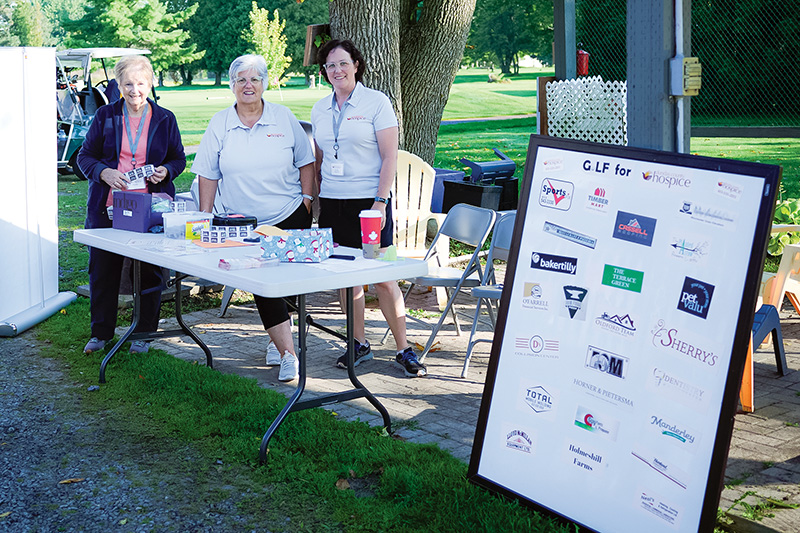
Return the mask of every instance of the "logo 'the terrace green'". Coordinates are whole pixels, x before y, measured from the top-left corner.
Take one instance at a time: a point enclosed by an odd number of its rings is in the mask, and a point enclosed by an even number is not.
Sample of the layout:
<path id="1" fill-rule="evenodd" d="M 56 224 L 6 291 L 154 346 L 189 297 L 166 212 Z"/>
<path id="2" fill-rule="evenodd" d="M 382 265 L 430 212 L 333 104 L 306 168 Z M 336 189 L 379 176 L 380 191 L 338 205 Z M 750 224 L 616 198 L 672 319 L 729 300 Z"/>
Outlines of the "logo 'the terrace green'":
<path id="1" fill-rule="evenodd" d="M 643 272 L 627 268 L 605 264 L 603 273 L 602 284 L 609 286 L 640 293 L 642 289 L 643 277 Z"/>

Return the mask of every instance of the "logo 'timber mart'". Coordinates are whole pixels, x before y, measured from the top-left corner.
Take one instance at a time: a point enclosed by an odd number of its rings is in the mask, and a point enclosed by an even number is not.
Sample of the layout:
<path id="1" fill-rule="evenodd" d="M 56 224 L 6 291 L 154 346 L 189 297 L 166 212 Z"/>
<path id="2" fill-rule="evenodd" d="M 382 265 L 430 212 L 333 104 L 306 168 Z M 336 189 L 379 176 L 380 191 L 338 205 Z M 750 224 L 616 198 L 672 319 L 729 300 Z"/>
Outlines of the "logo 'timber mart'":
<path id="1" fill-rule="evenodd" d="M 613 287 L 634 292 L 641 293 L 644 272 L 627 268 L 605 264 L 602 280 L 602 284 Z"/>

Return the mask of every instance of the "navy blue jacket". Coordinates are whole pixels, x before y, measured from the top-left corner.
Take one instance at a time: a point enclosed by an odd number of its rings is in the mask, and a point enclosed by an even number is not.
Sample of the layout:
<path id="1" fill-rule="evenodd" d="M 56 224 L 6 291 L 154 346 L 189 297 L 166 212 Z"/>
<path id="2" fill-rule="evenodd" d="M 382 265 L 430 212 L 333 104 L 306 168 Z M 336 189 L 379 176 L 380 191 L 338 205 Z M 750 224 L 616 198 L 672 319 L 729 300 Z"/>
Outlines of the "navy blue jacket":
<path id="1" fill-rule="evenodd" d="M 116 168 L 119 160 L 124 130 L 123 125 L 123 99 L 116 102 L 100 107 L 95 115 L 77 158 L 78 165 L 89 181 L 85 228 L 111 227 L 111 223 L 107 216 L 106 205 L 110 187 L 100 179 L 101 172 L 107 168 Z M 149 128 L 145 164 L 165 167 L 168 172 L 167 178 L 158 184 L 148 183 L 149 192 L 165 192 L 174 198 L 175 190 L 173 179 L 182 173 L 186 165 L 186 160 L 180 134 L 174 114 L 168 110 L 160 107 L 148 98 L 152 115 Z"/>

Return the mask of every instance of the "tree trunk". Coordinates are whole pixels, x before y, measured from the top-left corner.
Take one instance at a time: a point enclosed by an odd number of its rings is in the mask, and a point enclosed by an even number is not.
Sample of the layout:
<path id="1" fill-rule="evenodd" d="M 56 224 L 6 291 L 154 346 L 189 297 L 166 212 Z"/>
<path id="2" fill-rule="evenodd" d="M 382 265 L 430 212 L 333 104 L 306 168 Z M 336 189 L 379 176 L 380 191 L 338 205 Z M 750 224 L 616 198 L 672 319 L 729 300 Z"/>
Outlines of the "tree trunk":
<path id="1" fill-rule="evenodd" d="M 399 0 L 333 0 L 329 6 L 331 33 L 332 38 L 341 40 L 350 39 L 364 56 L 366 67 L 363 80 L 364 85 L 387 95 L 392 103 L 400 125 L 400 139 L 402 145 L 403 133 L 403 111 L 400 78 L 399 23 Z"/>
<path id="2" fill-rule="evenodd" d="M 439 126 L 452 84 L 459 67 L 468 35 L 476 0 L 426 0 L 420 9 L 417 0 L 402 0 L 400 19 L 400 66 L 404 116 L 404 149 L 417 155 L 432 164 L 434 159 Z"/>
<path id="3" fill-rule="evenodd" d="M 364 78 L 365 85 L 385 93 L 393 103 L 400 125 L 400 146 L 429 162 L 433 162 L 441 117 L 464 51 L 476 0 L 427 0 L 423 3 L 416 0 L 332 0 L 329 10 L 332 38 L 350 38 L 364 55 L 367 68 Z"/>
<path id="4" fill-rule="evenodd" d="M 193 77 L 191 69 L 189 69 L 184 65 L 180 65 L 180 72 L 182 80 L 182 86 L 191 86 L 192 84 Z"/>
<path id="5" fill-rule="evenodd" d="M 221 79 L 222 75 L 221 71 L 218 71 L 214 72 L 215 79 L 214 86 L 221 86 Z"/>

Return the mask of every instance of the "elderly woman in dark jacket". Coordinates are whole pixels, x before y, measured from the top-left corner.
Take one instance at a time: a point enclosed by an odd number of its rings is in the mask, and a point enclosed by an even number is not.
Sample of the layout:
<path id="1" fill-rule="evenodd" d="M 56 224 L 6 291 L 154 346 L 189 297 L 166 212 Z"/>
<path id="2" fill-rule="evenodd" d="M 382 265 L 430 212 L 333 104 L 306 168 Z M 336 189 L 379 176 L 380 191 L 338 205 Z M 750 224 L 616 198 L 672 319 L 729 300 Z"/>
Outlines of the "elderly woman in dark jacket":
<path id="1" fill-rule="evenodd" d="M 115 76 L 121 89 L 121 100 L 98 109 L 78 156 L 78 165 L 89 180 L 86 228 L 107 228 L 112 226 L 107 207 L 112 206 L 112 192 L 116 190 L 129 190 L 125 172 L 149 164 L 155 167 L 155 173 L 147 179 L 146 187 L 137 191 L 154 193 L 161 192 L 174 196 L 175 190 L 173 181 L 185 168 L 186 160 L 175 116 L 146 97 L 152 88 L 153 70 L 149 61 L 144 56 L 126 56 L 115 66 Z M 117 317 L 117 307 L 123 257 L 100 249 L 89 248 L 91 338 L 84 348 L 85 354 L 101 350 L 114 335 Z M 142 294 L 141 318 L 135 332 L 157 331 L 161 296 L 159 288 L 163 282 L 160 268 L 147 264 L 141 264 Z M 133 341 L 130 352 L 141 353 L 149 350 L 149 342 Z"/>

